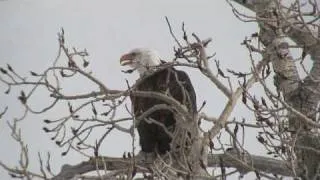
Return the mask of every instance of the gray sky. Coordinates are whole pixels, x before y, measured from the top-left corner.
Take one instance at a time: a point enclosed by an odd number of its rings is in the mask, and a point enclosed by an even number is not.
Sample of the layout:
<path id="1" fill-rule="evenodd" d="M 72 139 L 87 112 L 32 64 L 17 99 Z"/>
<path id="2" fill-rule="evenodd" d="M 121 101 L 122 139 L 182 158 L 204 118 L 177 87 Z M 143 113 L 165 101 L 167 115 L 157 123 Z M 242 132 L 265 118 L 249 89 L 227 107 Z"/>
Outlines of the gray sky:
<path id="1" fill-rule="evenodd" d="M 90 68 L 95 76 L 111 88 L 122 89 L 126 87 L 125 78 L 133 82 L 138 76 L 120 73 L 121 68 L 119 64 L 119 57 L 126 52 L 137 47 L 147 47 L 157 49 L 163 58 L 170 61 L 173 57 L 173 47 L 175 43 L 169 33 L 164 16 L 168 17 L 178 37 L 181 38 L 181 23 L 185 22 L 186 28 L 189 33 L 195 32 L 202 38 L 212 37 L 213 41 L 207 53 L 217 53 L 216 57 L 220 62 L 222 68 L 230 68 L 240 71 L 249 70 L 249 62 L 247 50 L 240 44 L 245 36 L 249 36 L 258 30 L 255 23 L 244 23 L 235 18 L 228 4 L 223 0 L 216 1 L 210 0 L 191 1 L 179 0 L 174 1 L 168 0 L 155 1 L 141 0 L 131 1 L 120 0 L 116 1 L 104 0 L 93 0 L 89 1 L 79 0 L 57 0 L 53 1 L 43 0 L 8 0 L 0 2 L 0 67 L 10 63 L 15 70 L 26 76 L 30 70 L 41 72 L 53 62 L 58 49 L 57 34 L 62 26 L 65 31 L 67 43 L 80 49 L 86 48 L 90 54 Z M 60 154 L 63 150 L 57 148 L 55 144 L 49 140 L 50 136 L 41 131 L 43 124 L 42 119 L 50 117 L 59 117 L 62 110 L 58 109 L 49 113 L 47 117 L 39 115 L 30 115 L 21 125 L 22 131 L 25 141 L 29 146 L 31 159 L 37 157 L 38 150 L 44 154 L 48 151 L 52 152 L 54 161 L 53 168 L 56 173 L 61 165 L 67 162 L 71 164 L 78 163 L 82 160 L 76 153 L 71 153 L 66 157 L 61 158 Z M 0 122 L 0 160 L 11 165 L 17 164 L 19 148 L 18 144 L 12 140 L 6 122 L 22 115 L 21 106 L 17 99 L 20 89 L 13 90 L 10 95 L 3 95 L 6 87 L 0 84 L 0 111 L 9 104 L 9 111 Z M 207 80 L 195 71 L 189 71 L 190 76 L 196 89 L 199 107 L 203 100 L 207 100 L 207 106 L 203 111 L 213 116 L 218 116 L 222 109 L 222 104 L 227 101 L 222 94 Z M 111 156 L 121 156 L 124 151 L 130 151 L 130 136 L 115 132 L 106 142 L 104 155 Z M 81 92 L 87 90 L 90 86 L 80 80 L 67 89 L 71 91 Z M 46 106 L 47 102 L 42 98 L 48 96 L 40 91 L 33 103 L 36 107 Z M 234 113 L 239 118 L 246 117 L 247 112 L 240 106 Z M 258 152 L 261 147 L 248 145 L 248 149 Z M 32 169 L 38 168 L 37 160 L 32 162 Z M 0 177 L 7 177 L 6 172 L 0 169 Z M 248 14 L 247 10 L 239 9 Z M 252 135 L 252 140 L 256 137 Z"/>

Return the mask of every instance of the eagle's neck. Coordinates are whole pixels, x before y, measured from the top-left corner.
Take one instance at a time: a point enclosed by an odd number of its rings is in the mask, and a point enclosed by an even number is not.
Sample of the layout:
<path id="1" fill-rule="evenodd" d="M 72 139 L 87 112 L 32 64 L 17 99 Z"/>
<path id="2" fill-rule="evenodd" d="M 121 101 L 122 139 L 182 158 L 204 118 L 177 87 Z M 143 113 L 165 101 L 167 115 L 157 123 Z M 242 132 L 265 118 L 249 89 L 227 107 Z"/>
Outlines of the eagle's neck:
<path id="1" fill-rule="evenodd" d="M 141 66 L 137 68 L 138 74 L 139 72 L 140 77 L 144 76 L 146 73 L 147 75 L 149 70 L 145 67 Z"/>
<path id="2" fill-rule="evenodd" d="M 147 75 L 151 73 L 152 73 L 158 69 L 157 67 L 161 64 L 160 58 L 158 57 L 147 57 L 149 58 L 144 58 L 142 61 L 141 60 L 139 65 L 138 63 L 137 70 L 140 76 L 141 77 L 145 75 Z"/>
<path id="3" fill-rule="evenodd" d="M 146 76 L 151 74 L 155 72 L 158 68 L 156 67 L 147 67 L 149 68 L 145 67 L 139 67 L 138 69 L 137 67 L 137 71 L 139 72 L 140 77 Z"/>

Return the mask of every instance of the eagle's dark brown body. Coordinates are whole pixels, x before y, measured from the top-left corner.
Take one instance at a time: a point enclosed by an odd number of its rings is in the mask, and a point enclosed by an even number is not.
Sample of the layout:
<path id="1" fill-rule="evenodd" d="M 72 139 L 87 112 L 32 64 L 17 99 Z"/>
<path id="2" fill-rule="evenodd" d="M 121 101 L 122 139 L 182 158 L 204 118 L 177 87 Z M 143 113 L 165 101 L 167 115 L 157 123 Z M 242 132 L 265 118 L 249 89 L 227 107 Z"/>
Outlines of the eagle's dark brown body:
<path id="1" fill-rule="evenodd" d="M 184 71 L 180 71 L 173 68 L 174 67 L 170 67 L 154 73 L 153 74 L 138 80 L 137 85 L 135 90 L 140 91 L 148 91 L 159 92 L 165 94 L 170 97 L 170 96 L 178 101 L 182 104 L 185 105 L 190 113 L 195 114 L 197 110 L 196 99 L 196 95 L 194 89 L 188 76 Z M 140 144 L 143 152 L 147 152 L 148 153 L 153 152 L 156 150 L 161 154 L 165 153 L 165 152 L 170 150 L 170 146 L 171 138 L 165 131 L 162 127 L 154 123 L 147 122 L 146 120 L 140 120 L 137 126 L 138 131 L 140 139 Z M 163 101 L 159 99 L 147 97 L 131 96 L 132 103 L 135 117 L 138 117 L 145 112 L 150 108 L 158 104 L 168 104 Z M 176 120 L 175 119 L 174 113 L 168 110 L 159 110 L 154 112 L 146 118 L 151 118 L 159 122 L 163 123 L 166 128 L 171 132 L 173 132 L 175 125 Z"/>

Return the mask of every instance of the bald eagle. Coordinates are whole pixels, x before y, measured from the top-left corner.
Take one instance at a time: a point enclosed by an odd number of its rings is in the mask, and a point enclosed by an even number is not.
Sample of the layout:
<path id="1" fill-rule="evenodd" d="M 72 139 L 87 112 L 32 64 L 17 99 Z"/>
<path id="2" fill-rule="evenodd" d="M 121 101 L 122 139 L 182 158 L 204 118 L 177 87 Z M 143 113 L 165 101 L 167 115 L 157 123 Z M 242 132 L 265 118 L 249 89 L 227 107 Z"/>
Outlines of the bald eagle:
<path id="1" fill-rule="evenodd" d="M 193 115 L 197 113 L 196 94 L 188 75 L 183 71 L 175 69 L 171 66 L 163 68 L 161 65 L 163 62 L 156 51 L 148 49 L 138 48 L 139 49 L 134 49 L 120 58 L 120 63 L 123 67 L 127 65 L 139 72 L 140 78 L 138 79 L 134 90 L 141 91 L 149 91 L 158 92 L 175 99 L 187 108 L 188 112 Z M 172 139 L 167 132 L 173 132 L 176 125 L 176 121 L 174 112 L 167 109 L 162 109 L 153 112 L 144 119 L 137 123 L 137 128 L 140 139 L 140 145 L 143 152 L 147 153 L 158 152 L 159 154 L 163 154 L 170 150 L 170 144 Z M 149 109 L 160 104 L 168 104 L 158 98 L 146 97 L 142 97 L 130 95 L 134 116 L 138 117 Z M 150 118 L 159 123 L 153 123 L 147 120 Z"/>

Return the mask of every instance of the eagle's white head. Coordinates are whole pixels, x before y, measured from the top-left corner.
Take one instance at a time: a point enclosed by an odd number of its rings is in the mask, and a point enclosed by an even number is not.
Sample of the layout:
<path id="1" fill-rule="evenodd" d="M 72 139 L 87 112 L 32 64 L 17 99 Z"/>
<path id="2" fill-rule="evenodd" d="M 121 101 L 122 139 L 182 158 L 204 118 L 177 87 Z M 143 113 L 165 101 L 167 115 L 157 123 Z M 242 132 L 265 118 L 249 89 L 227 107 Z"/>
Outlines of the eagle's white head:
<path id="1" fill-rule="evenodd" d="M 122 66 L 126 66 L 127 65 L 133 68 L 133 69 L 137 69 L 141 77 L 146 72 L 147 72 L 150 67 L 157 66 L 161 64 L 160 55 L 159 57 L 158 53 L 154 50 L 143 48 L 137 48 L 132 50 L 128 53 L 123 55 L 120 59 L 120 63 Z"/>

